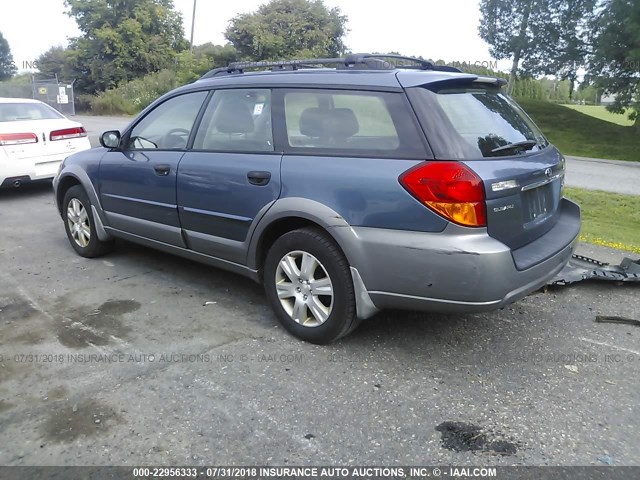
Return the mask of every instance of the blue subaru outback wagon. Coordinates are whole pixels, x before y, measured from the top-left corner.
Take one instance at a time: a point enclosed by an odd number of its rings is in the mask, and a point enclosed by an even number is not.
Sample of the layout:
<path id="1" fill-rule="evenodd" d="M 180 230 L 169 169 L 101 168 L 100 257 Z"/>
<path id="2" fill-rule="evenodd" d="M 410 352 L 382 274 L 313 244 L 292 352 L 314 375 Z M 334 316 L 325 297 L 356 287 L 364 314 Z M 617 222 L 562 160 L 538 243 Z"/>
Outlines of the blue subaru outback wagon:
<path id="1" fill-rule="evenodd" d="M 501 91 L 502 79 L 482 77 L 412 58 L 358 54 L 344 58 L 234 64 L 209 72 L 200 80 L 162 96 L 140 114 L 123 132 L 111 131 L 102 134 L 101 147 L 67 157 L 54 181 L 56 200 L 72 248 L 86 258 L 108 253 L 116 237 L 239 273 L 264 284 L 267 299 L 282 324 L 295 336 L 314 343 L 328 343 L 352 331 L 360 321 L 386 308 L 452 312 L 483 311 L 500 308 L 535 291 L 561 270 L 572 254 L 580 228 L 580 208 L 563 197 L 565 159 L 510 97 Z"/>

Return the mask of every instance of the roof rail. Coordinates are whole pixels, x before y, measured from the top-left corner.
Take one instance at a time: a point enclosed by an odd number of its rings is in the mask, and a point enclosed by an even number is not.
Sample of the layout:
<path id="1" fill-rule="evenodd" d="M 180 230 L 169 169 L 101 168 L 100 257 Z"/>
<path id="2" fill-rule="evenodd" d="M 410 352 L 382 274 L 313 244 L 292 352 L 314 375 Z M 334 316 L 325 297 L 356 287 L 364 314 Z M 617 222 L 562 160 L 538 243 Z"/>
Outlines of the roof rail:
<path id="1" fill-rule="evenodd" d="M 200 79 L 205 79 L 223 75 L 241 74 L 248 70 L 260 70 L 269 69 L 273 71 L 296 70 L 303 68 L 317 68 L 332 65 L 337 69 L 359 69 L 382 70 L 405 69 L 429 70 L 455 72 L 461 72 L 458 68 L 436 65 L 429 61 L 420 58 L 389 54 L 377 54 L 359 53 L 357 54 L 349 54 L 343 58 L 324 58 L 293 60 L 246 62 L 233 62 L 226 67 L 216 68 L 203 75 Z"/>

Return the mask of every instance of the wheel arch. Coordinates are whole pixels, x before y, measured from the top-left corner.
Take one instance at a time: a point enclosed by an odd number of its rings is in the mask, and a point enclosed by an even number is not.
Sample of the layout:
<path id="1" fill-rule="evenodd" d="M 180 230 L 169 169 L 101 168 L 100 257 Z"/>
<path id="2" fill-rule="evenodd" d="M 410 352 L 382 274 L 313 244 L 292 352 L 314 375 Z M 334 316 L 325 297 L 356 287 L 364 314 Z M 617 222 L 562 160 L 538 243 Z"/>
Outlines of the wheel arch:
<path id="1" fill-rule="evenodd" d="M 312 200 L 301 198 L 285 198 L 277 201 L 261 219 L 252 234 L 248 250 L 247 263 L 250 268 L 257 270 L 262 269 L 264 259 L 269 248 L 279 237 L 286 233 L 300 228 L 309 227 L 319 228 L 329 235 L 336 243 L 352 266 L 350 251 L 353 245 L 351 237 L 355 238 L 346 219 L 330 208 Z"/>
<path id="2" fill-rule="evenodd" d="M 269 248 L 281 235 L 300 228 L 309 227 L 319 228 L 331 237 L 345 256 L 349 264 L 356 297 L 357 318 L 366 319 L 375 314 L 378 310 L 369 295 L 365 284 L 358 270 L 358 258 L 366 258 L 356 235 L 350 224 L 339 214 L 323 204 L 308 199 L 298 198 L 288 198 L 277 201 L 274 205 L 260 221 L 251 238 L 247 261 L 249 267 L 257 271 L 261 282 L 263 271 L 264 259 Z"/>
<path id="3" fill-rule="evenodd" d="M 56 204 L 60 215 L 64 218 L 63 207 L 63 203 L 66 192 L 75 185 L 82 187 L 88 197 L 91 204 L 91 210 L 93 214 L 95 226 L 100 240 L 107 241 L 112 237 L 105 231 L 104 226 L 108 224 L 101 206 L 98 195 L 87 173 L 81 168 L 76 165 L 72 165 L 64 171 L 62 175 L 54 181 L 55 195 Z"/>
<path id="4" fill-rule="evenodd" d="M 81 181 L 74 175 L 70 174 L 67 174 L 58 181 L 56 192 L 55 191 L 57 208 L 61 216 L 63 215 L 63 203 L 64 197 L 67 191 L 72 187 L 76 185 L 82 185 Z"/>

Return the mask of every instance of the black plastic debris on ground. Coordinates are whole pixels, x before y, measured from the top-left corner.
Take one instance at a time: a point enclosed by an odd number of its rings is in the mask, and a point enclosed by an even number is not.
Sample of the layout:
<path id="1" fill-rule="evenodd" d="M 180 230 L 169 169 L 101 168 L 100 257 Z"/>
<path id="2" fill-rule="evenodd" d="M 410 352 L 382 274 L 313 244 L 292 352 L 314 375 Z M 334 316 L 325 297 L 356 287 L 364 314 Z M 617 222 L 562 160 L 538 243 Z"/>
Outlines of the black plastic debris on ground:
<path id="1" fill-rule="evenodd" d="M 620 282 L 640 282 L 640 259 L 635 261 L 629 258 L 624 258 L 620 265 L 612 265 L 590 258 L 574 254 L 565 267 L 555 278 L 548 282 L 548 285 L 566 285 L 590 279 L 596 280 Z"/>
<path id="2" fill-rule="evenodd" d="M 462 422 L 445 421 L 436 427 L 436 430 L 440 432 L 442 437 L 442 446 L 447 449 L 457 452 L 469 451 L 476 452 L 485 452 L 502 455 L 512 455 L 516 453 L 518 449 L 517 444 L 501 439 L 493 439 L 490 432 L 484 432 L 482 428 L 475 425 Z"/>
<path id="3" fill-rule="evenodd" d="M 640 320 L 633 319 L 626 317 L 619 316 L 597 315 L 595 321 L 598 323 L 607 323 L 622 324 L 636 326 L 640 327 Z"/>

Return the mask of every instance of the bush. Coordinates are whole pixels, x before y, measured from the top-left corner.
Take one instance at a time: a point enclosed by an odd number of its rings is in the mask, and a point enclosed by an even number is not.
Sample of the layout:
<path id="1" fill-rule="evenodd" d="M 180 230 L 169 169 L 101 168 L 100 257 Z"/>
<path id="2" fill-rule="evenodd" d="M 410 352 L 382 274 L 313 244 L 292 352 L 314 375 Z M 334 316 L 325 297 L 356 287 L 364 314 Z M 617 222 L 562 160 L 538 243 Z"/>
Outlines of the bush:
<path id="1" fill-rule="evenodd" d="M 94 96 L 90 95 L 80 94 L 81 95 L 76 95 L 74 100 L 75 102 L 75 108 L 76 114 L 87 113 L 91 113 L 91 103 L 94 97 Z"/>
<path id="2" fill-rule="evenodd" d="M 208 43 L 194 48 L 194 52 L 185 51 L 176 55 L 175 63 L 173 67 L 121 84 L 117 87 L 89 97 L 92 113 L 100 115 L 136 114 L 145 108 L 157 98 L 178 86 L 190 83 L 198 79 L 205 73 L 216 66 L 226 65 L 230 62 L 237 60 L 237 53 L 231 45 L 220 46 Z"/>
<path id="3" fill-rule="evenodd" d="M 0 97 L 21 98 L 32 98 L 33 92 L 32 93 L 31 78 L 29 74 L 22 74 L 21 75 L 17 75 L 8 80 L 0 82 Z"/>
<path id="4" fill-rule="evenodd" d="M 167 69 L 159 72 L 150 74 L 138 79 L 124 83 L 117 87 L 98 94 L 92 97 L 90 101 L 92 113 L 99 115 L 114 115 L 123 114 L 132 115 L 138 113 L 160 96 L 178 86 L 177 76 L 174 71 Z"/>

